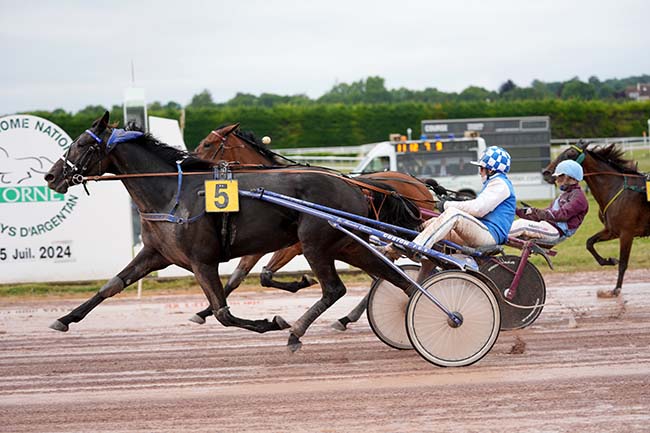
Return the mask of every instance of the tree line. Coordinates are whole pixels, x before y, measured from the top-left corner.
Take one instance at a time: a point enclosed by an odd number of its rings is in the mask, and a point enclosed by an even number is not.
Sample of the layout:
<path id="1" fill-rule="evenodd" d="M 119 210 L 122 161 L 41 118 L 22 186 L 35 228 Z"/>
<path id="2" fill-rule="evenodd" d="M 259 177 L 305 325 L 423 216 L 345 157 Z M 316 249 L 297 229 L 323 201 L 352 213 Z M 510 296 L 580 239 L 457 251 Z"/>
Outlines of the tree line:
<path id="1" fill-rule="evenodd" d="M 650 101 L 631 101 L 624 98 L 625 87 L 641 82 L 650 82 L 650 74 L 636 77 L 601 81 L 594 77 L 583 83 L 576 78 L 565 82 L 546 83 L 536 80 L 528 87 L 519 87 L 510 80 L 505 81 L 495 93 L 482 88 L 471 86 L 459 93 L 445 93 L 432 88 L 419 91 L 404 89 L 386 90 L 382 77 L 372 77 L 349 84 L 339 83 L 318 99 L 313 100 L 304 95 L 288 96 L 265 94 L 258 96 L 240 93 L 226 103 L 215 103 L 209 91 L 205 90 L 194 96 L 189 104 L 184 107 L 173 101 L 165 104 L 154 102 L 148 105 L 149 115 L 180 119 L 183 109 L 185 113 L 184 140 L 191 150 L 213 129 L 223 124 L 241 122 L 242 128 L 273 137 L 273 148 L 290 147 L 353 145 L 386 140 L 389 133 L 403 133 L 410 126 L 414 137 L 420 136 L 420 121 L 429 119 L 499 117 L 546 115 L 551 117 L 552 138 L 578 137 L 639 136 L 647 129 L 647 121 L 650 116 Z M 74 114 L 59 109 L 51 112 L 39 111 L 31 113 L 51 120 L 75 137 L 106 109 L 101 106 L 89 106 Z M 110 109 L 112 120 L 122 120 L 122 105 L 115 105 Z"/>
<path id="2" fill-rule="evenodd" d="M 585 83 L 576 77 L 563 82 L 545 82 L 535 79 L 528 87 L 520 87 L 509 79 L 502 83 L 495 92 L 476 86 L 470 86 L 459 92 L 444 92 L 434 88 L 427 88 L 423 90 L 411 90 L 406 88 L 386 89 L 384 77 L 373 76 L 350 83 L 335 84 L 328 92 L 314 100 L 303 94 L 289 96 L 265 93 L 258 96 L 246 93 L 238 93 L 231 99 L 223 103 L 214 102 L 211 93 L 206 89 L 193 97 L 187 107 L 202 108 L 224 106 L 228 107 L 247 106 L 271 107 L 282 104 L 302 105 L 338 103 L 349 104 L 365 103 L 369 104 L 410 102 L 433 103 L 528 100 L 557 99 L 602 100 L 613 101 L 625 99 L 625 88 L 640 83 L 650 83 L 650 74 L 619 79 L 610 79 L 602 81 L 597 76 L 592 76 Z M 160 103 L 153 103 L 154 108 L 163 108 Z"/>

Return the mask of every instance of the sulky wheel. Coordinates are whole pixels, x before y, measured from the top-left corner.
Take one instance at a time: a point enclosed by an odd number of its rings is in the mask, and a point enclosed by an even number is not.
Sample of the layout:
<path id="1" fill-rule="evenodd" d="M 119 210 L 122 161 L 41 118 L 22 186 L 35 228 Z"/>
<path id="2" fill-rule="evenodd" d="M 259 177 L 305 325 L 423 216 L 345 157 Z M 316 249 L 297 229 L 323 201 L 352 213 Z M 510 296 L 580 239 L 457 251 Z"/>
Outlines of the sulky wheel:
<path id="1" fill-rule="evenodd" d="M 407 334 L 414 348 L 424 359 L 438 366 L 466 366 L 478 361 L 489 352 L 498 337 L 500 328 L 500 312 L 497 299 L 487 284 L 476 277 L 460 271 L 453 270 L 438 273 L 430 277 L 422 284 L 423 288 L 449 310 L 463 318 L 460 326 L 453 323 L 445 313 L 420 291 L 416 291 L 411 297 L 407 307 L 406 320 Z"/>
<path id="2" fill-rule="evenodd" d="M 511 300 L 505 299 L 505 293 L 510 287 L 521 260 L 520 257 L 509 255 L 498 257 L 492 257 L 480 266 L 480 271 L 492 280 L 502 295 L 499 299 L 499 303 L 501 311 L 501 330 L 508 330 L 519 329 L 529 326 L 535 321 L 542 311 L 546 296 L 545 284 L 541 273 L 531 262 L 527 262 L 517 288 L 515 297 Z"/>
<path id="3" fill-rule="evenodd" d="M 406 313 L 406 309 L 409 298 L 404 291 L 391 283 L 383 279 L 378 279 L 371 286 L 368 300 L 367 311 L 367 315 L 370 326 L 373 331 L 378 338 L 387 345 L 397 349 L 404 350 L 413 348 L 410 342 L 406 331 L 404 318 Z M 421 266 L 413 264 L 414 265 L 402 265 L 399 267 L 407 273 L 412 279 L 416 279 Z"/>

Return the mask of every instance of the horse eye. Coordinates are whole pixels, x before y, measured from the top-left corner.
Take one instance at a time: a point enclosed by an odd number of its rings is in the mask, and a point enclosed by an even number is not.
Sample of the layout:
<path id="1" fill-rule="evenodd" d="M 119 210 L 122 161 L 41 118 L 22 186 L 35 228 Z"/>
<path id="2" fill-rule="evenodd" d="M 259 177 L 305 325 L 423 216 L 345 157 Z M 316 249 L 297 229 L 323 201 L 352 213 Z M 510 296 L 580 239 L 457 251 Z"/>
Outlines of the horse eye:
<path id="1" fill-rule="evenodd" d="M 204 148 L 209 148 L 212 144 L 213 143 L 207 142 L 203 144 Z"/>

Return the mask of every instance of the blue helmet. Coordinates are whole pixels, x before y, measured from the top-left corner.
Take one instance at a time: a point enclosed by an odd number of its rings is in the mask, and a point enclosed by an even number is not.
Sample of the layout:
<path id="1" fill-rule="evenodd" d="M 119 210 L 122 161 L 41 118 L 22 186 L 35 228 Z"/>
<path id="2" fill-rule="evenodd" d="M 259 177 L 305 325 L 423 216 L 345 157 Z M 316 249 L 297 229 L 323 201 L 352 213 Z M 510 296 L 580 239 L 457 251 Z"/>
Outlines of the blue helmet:
<path id="1" fill-rule="evenodd" d="M 489 146 L 480 158 L 479 161 L 471 161 L 471 163 L 487 169 L 488 170 L 503 173 L 508 173 L 510 170 L 511 158 L 508 152 L 502 148 L 497 146 Z"/>
<path id="2" fill-rule="evenodd" d="M 563 174 L 572 178 L 580 182 L 583 178 L 583 169 L 580 164 L 573 160 L 564 160 L 559 163 L 556 167 L 553 176 L 555 177 L 559 176 Z"/>

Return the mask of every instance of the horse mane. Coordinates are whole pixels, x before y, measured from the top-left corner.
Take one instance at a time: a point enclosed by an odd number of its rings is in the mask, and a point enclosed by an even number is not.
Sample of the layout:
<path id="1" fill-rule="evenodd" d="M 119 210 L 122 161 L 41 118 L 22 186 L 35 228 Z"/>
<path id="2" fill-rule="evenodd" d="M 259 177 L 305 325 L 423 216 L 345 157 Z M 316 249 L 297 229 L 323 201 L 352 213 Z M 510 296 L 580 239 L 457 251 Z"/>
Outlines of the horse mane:
<path id="1" fill-rule="evenodd" d="M 205 160 L 197 157 L 187 151 L 177 149 L 167 144 L 161 142 L 149 133 L 145 133 L 140 137 L 133 141 L 152 152 L 171 165 L 175 167 L 177 161 L 182 161 L 182 168 L 186 171 L 198 171 L 211 170 L 214 165 L 212 161 Z"/>
<path id="2" fill-rule="evenodd" d="M 232 134 L 249 144 L 259 153 L 272 161 L 278 165 L 301 165 L 267 148 L 256 136 L 252 131 L 237 128 Z"/>
<path id="3" fill-rule="evenodd" d="M 617 170 L 622 173 L 635 174 L 639 174 L 636 163 L 623 157 L 625 152 L 622 148 L 618 147 L 616 143 L 614 143 L 604 146 L 599 146 L 589 150 L 590 152 L 600 160 L 610 164 Z"/>

